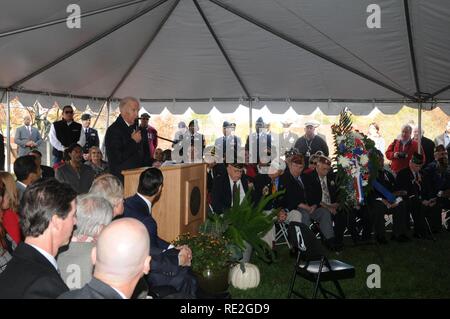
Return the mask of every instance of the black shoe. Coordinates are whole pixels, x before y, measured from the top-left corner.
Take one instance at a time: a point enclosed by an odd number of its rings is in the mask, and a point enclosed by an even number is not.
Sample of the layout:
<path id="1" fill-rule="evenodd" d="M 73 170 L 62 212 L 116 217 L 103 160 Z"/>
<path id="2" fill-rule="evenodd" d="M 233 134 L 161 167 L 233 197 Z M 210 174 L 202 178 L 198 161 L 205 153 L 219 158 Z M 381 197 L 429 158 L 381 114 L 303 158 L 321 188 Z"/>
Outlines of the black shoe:
<path id="1" fill-rule="evenodd" d="M 380 245 L 384 245 L 388 244 L 388 241 L 384 238 L 386 237 L 377 237 L 376 241 L 377 239 L 377 241 Z"/>
<path id="2" fill-rule="evenodd" d="M 421 234 L 419 233 L 414 233 L 413 236 L 414 238 L 418 239 L 422 239 L 425 237 Z"/>

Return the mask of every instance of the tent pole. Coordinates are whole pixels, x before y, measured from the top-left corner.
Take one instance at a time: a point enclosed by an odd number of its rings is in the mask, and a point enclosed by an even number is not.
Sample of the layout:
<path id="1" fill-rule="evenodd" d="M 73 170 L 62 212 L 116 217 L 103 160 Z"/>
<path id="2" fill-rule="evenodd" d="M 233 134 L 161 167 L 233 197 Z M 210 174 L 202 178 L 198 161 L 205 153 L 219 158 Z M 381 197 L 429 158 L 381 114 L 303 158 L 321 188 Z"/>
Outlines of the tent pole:
<path id="1" fill-rule="evenodd" d="M 6 125 L 7 123 L 6 132 L 6 171 L 10 173 L 10 168 L 11 158 L 10 154 L 11 150 L 10 135 L 10 125 L 11 127 L 10 118 L 10 94 L 8 89 L 6 92 L 7 107 L 6 116 Z"/>
<path id="2" fill-rule="evenodd" d="M 418 135 L 419 133 L 418 140 L 418 153 L 421 154 L 421 148 L 422 130 L 422 99 L 420 99 L 419 104 L 418 121 Z"/>
<path id="3" fill-rule="evenodd" d="M 252 100 L 250 97 L 249 102 L 249 133 L 248 137 L 249 141 L 249 155 L 250 153 L 250 149 L 251 137 L 252 131 L 253 113 L 252 115 L 253 111 Z"/>

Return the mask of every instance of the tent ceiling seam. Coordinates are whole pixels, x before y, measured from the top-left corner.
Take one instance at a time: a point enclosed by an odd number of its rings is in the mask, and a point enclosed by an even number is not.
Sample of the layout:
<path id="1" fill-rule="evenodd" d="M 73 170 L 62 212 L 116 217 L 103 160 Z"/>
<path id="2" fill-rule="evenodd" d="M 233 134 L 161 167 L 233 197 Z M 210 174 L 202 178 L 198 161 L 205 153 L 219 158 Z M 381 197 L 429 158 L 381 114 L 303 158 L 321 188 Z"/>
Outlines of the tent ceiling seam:
<path id="1" fill-rule="evenodd" d="M 124 75 L 120 80 L 111 93 L 108 98 L 110 100 L 122 85 L 131 73 L 132 71 L 139 62 L 144 54 L 145 54 L 167 21 L 168 19 L 172 14 L 174 10 L 177 6 L 180 0 L 176 0 L 174 5 L 172 7 L 168 12 L 159 25 L 155 32 L 150 38 L 142 50 L 130 66 L 126 73 Z"/>
<path id="2" fill-rule="evenodd" d="M 161 0 L 149 7 L 141 11 L 122 22 L 105 31 L 72 50 L 63 55 L 37 70 L 12 84 L 9 88 L 15 88 L 20 85 L 34 77 L 51 68 L 75 54 L 79 52 L 114 32 L 135 20 L 156 8 L 169 0 Z"/>
<path id="3" fill-rule="evenodd" d="M 411 63 L 412 63 L 414 79 L 415 83 L 416 90 L 416 94 L 420 94 L 421 93 L 418 75 L 417 66 L 414 47 L 412 33 L 410 17 L 409 10 L 408 0 L 404 0 L 403 2 L 404 4 L 404 8 L 406 23 L 410 53 Z"/>
<path id="4" fill-rule="evenodd" d="M 21 28 L 0 33 L 0 38 L 5 37 L 16 34 L 18 34 L 43 28 L 66 22 L 68 17 L 63 17 L 65 18 L 58 19 L 34 25 Z M 124 3 L 107 7 L 101 9 L 93 10 L 80 14 L 80 18 L 88 17 L 91 16 L 111 11 L 115 10 L 134 5 L 140 3 L 150 1 L 148 0 L 135 0 Z"/>
<path id="5" fill-rule="evenodd" d="M 251 96 L 248 90 L 239 74 L 231 61 L 231 60 L 222 44 L 218 38 L 205 14 L 201 8 L 197 0 L 193 0 L 194 3 L 197 9 L 208 29 L 215 41 L 221 52 L 239 83 L 241 87 L 245 93 L 248 98 L 252 97 Z"/>
<path id="6" fill-rule="evenodd" d="M 257 20 L 245 14 L 240 11 L 225 4 L 220 1 L 216 0 L 209 0 L 209 1 L 226 10 L 268 32 L 300 48 L 309 52 L 314 55 L 323 59 L 346 70 L 363 78 L 400 95 L 411 99 L 416 101 L 415 97 L 374 78 L 352 67 L 329 56 L 315 49 L 280 32 Z"/>

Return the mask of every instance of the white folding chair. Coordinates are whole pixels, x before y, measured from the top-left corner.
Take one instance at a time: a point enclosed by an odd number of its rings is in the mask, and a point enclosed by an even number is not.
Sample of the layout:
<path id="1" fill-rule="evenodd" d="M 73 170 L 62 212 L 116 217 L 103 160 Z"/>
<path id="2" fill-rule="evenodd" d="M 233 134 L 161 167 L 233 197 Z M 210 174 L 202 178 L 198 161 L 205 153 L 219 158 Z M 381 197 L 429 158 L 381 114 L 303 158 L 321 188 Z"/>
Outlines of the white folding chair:
<path id="1" fill-rule="evenodd" d="M 275 245 L 281 245 L 286 244 L 290 250 L 291 248 L 288 238 L 287 223 L 285 222 L 277 222 L 279 221 L 275 222 L 275 227 L 276 231 L 275 238 Z M 277 230 L 277 226 L 279 227 Z"/>

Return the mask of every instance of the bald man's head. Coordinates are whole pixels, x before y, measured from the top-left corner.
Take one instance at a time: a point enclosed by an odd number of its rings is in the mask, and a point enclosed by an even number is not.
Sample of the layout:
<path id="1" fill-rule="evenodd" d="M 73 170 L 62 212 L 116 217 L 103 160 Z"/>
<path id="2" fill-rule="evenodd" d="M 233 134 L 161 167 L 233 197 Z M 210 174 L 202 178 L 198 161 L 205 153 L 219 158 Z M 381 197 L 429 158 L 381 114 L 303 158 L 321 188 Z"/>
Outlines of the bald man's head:
<path id="1" fill-rule="evenodd" d="M 147 229 L 140 221 L 132 218 L 123 218 L 114 221 L 102 230 L 98 239 L 96 247 L 92 252 L 92 260 L 95 265 L 94 277 L 99 277 L 109 284 L 114 283 L 126 283 L 140 277 L 144 274 L 148 273 L 150 269 L 150 241 Z"/>

